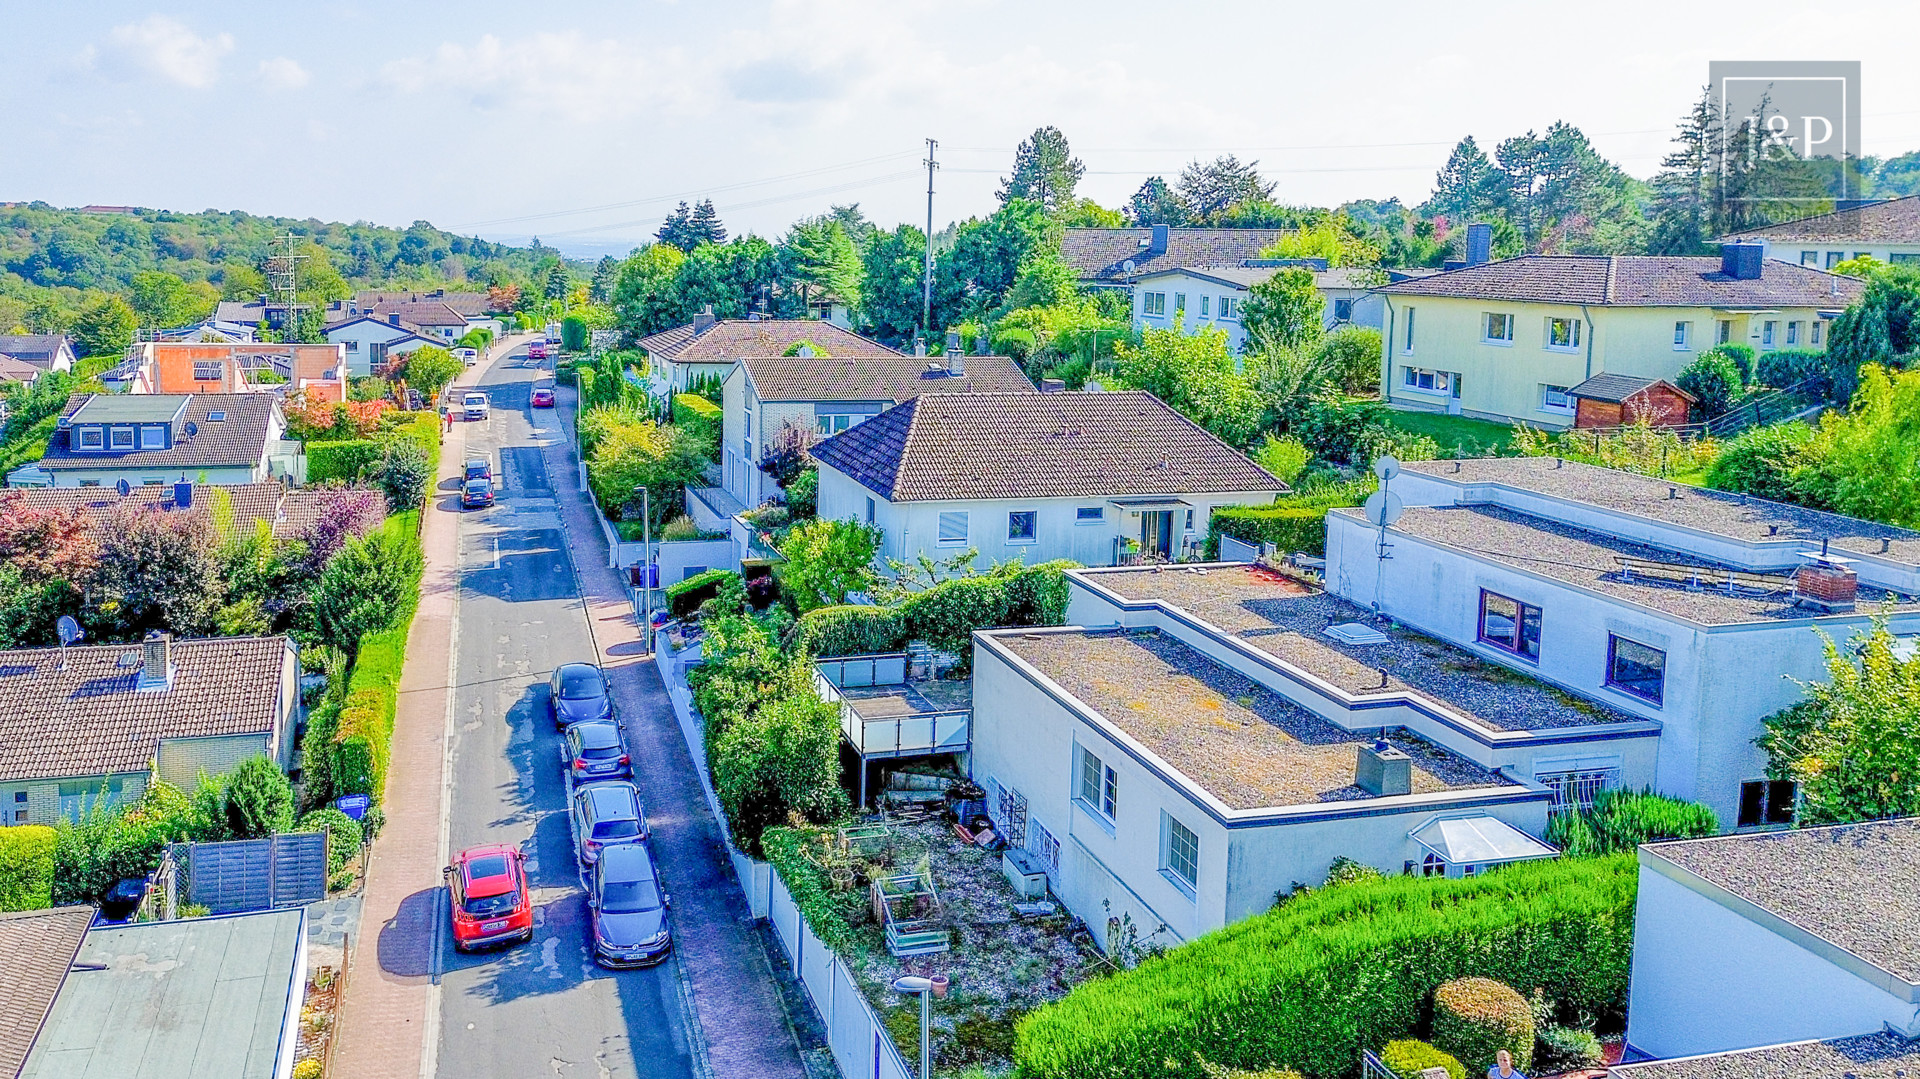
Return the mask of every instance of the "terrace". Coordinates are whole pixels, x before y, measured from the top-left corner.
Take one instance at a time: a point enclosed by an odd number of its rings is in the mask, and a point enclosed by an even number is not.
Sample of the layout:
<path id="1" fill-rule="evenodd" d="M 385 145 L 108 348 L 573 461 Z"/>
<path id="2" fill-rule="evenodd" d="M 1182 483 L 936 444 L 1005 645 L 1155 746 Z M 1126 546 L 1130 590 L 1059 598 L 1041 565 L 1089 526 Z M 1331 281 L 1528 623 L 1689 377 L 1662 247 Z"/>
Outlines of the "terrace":
<path id="1" fill-rule="evenodd" d="M 865 762 L 872 760 L 960 753 L 970 748 L 971 681 L 914 677 L 914 666 L 906 652 L 822 659 L 815 664 L 815 684 L 822 697 L 840 707 L 842 736 L 863 761 L 860 804 L 866 804 Z"/>
<path id="2" fill-rule="evenodd" d="M 998 635 L 995 640 L 1232 809 L 1245 810 L 1366 799 L 1376 796 L 1356 782 L 1356 751 L 1375 740 L 1332 724 L 1156 629 L 1054 631 Z M 1385 741 L 1412 758 L 1412 795 L 1508 786 L 1511 782 L 1409 732 L 1386 733 Z"/>
<path id="3" fill-rule="evenodd" d="M 1643 721 L 1569 693 L 1434 638 L 1397 626 L 1380 624 L 1371 611 L 1255 565 L 1182 569 L 1101 571 L 1082 578 L 1129 601 L 1158 601 L 1191 615 L 1352 697 L 1399 693 L 1414 696 L 1494 730 L 1523 732 Z M 1359 643 L 1329 635 L 1328 630 L 1357 623 L 1385 639 L 1376 643 Z"/>

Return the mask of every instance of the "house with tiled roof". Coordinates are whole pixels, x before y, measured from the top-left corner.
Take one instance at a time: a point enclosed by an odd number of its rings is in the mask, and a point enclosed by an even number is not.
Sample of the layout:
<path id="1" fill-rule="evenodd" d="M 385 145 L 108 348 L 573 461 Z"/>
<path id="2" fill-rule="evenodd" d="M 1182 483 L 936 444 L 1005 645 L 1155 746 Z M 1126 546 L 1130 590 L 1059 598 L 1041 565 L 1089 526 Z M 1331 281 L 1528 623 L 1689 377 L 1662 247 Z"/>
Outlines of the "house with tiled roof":
<path id="1" fill-rule="evenodd" d="M 408 322 L 398 311 L 379 316 L 369 312 L 359 312 L 328 324 L 324 331 L 329 344 L 340 346 L 343 350 L 349 375 L 360 378 L 382 369 L 393 360 L 425 346 L 445 347 L 450 343 L 440 332 Z"/>
<path id="2" fill-rule="evenodd" d="M 1237 354 L 1243 351 L 1247 340 L 1240 314 L 1252 288 L 1285 269 L 1296 268 L 1310 272 L 1323 303 L 1321 318 L 1323 332 L 1348 326 L 1382 329 L 1385 306 L 1383 298 L 1371 290 L 1377 285 L 1417 278 L 1436 271 L 1327 266 L 1326 259 L 1252 259 L 1232 266 L 1172 266 L 1140 273 L 1131 278 L 1134 329 L 1179 327 L 1190 334 L 1213 328 L 1226 333 L 1229 349 Z"/>
<path id="3" fill-rule="evenodd" d="M 1843 202 L 1832 212 L 1748 230 L 1725 237 L 1725 241 L 1767 242 L 1774 257 L 1812 267 L 1831 269 L 1841 262 L 1865 255 L 1884 263 L 1920 264 L 1920 196 L 1908 196 L 1895 199 Z"/>
<path id="4" fill-rule="evenodd" d="M 262 393 L 154 394 L 83 394 L 71 397 L 41 459 L 8 474 L 8 486 L 113 487 L 123 479 L 131 486 L 177 483 L 248 484 L 300 473 L 300 444 L 284 440 L 285 422 L 277 395 Z"/>
<path id="5" fill-rule="evenodd" d="M 76 359 L 70 339 L 63 334 L 0 334 L 0 354 L 32 365 L 43 371 L 70 371 Z"/>
<path id="6" fill-rule="evenodd" d="M 0 385 L 11 383 L 21 383 L 30 387 L 43 375 L 47 372 L 31 363 L 0 353 Z"/>
<path id="7" fill-rule="evenodd" d="M 293 764 L 294 736 L 300 714 L 298 655 L 286 637 L 181 639 L 156 631 L 139 643 L 0 650 L 0 811 L 7 824 L 46 824 L 79 817 L 97 805 L 136 801 L 152 775 L 190 791 L 202 772 L 219 776 L 250 756 L 267 755 L 285 769 Z"/>
<path id="8" fill-rule="evenodd" d="M 1700 352 L 1722 343 L 1740 343 L 1759 351 L 1825 349 L 1831 321 L 1861 294 L 1862 281 L 1767 257 L 1763 244 L 1724 244 L 1721 257 L 1529 255 L 1474 264 L 1443 273 L 1384 285 L 1376 291 L 1385 298 L 1382 369 L 1386 399 L 1396 407 L 1565 429 L 1577 418 L 1572 388 L 1602 373 L 1672 381 Z"/>
<path id="9" fill-rule="evenodd" d="M 309 400 L 339 402 L 347 399 L 347 370 L 343 349 L 338 344 L 189 341 L 151 341 L 140 344 L 113 372 L 119 392 L 142 394 L 234 393 L 261 392 L 281 394 L 293 391 L 305 393 Z"/>
<path id="10" fill-rule="evenodd" d="M 1083 287 L 1129 288 L 1138 276 L 1182 267 L 1199 268 L 1239 267 L 1249 260 L 1256 259 L 1283 236 L 1286 230 L 1253 228 L 1176 228 L 1164 224 L 1144 227 L 1084 227 L 1064 229 L 1061 245 L 1061 257 L 1075 272 Z"/>
<path id="11" fill-rule="evenodd" d="M 338 500 L 366 498 L 371 502 L 365 521 L 369 528 L 386 516 L 385 498 L 379 491 L 319 487 L 295 488 L 276 482 L 219 486 L 188 483 L 130 485 L 128 493 L 122 497 L 114 487 L 46 487 L 0 490 L 0 507 L 15 499 L 26 509 L 78 514 L 95 530 L 105 529 L 121 509 L 134 509 L 170 514 L 220 514 L 229 518 L 235 531 L 248 535 L 265 523 L 277 538 L 299 537 Z"/>
<path id="12" fill-rule="evenodd" d="M 90 905 L 72 905 L 57 908 L 0 913 L 0 952 L 7 960 L 0 968 L 0 1079 L 17 1079 L 40 1037 L 41 1030 L 67 977 L 98 910 Z"/>
<path id="13" fill-rule="evenodd" d="M 898 351 L 829 321 L 810 319 L 717 319 L 709 306 L 689 323 L 643 337 L 636 344 L 649 358 L 649 388 L 657 397 L 681 392 L 703 379 L 725 380 L 743 356 L 781 356 L 805 344 L 816 354 L 845 358 L 900 356 Z"/>
<path id="14" fill-rule="evenodd" d="M 798 323 L 826 341 L 798 338 L 793 346 L 780 348 L 781 333 L 794 333 L 796 324 L 770 338 L 757 337 L 765 323 L 735 323 L 724 339 L 737 357 L 723 385 L 723 441 L 721 457 L 724 491 L 743 506 L 754 506 L 776 495 L 778 485 L 759 466 L 786 438 L 819 439 L 856 427 L 894 405 L 924 395 L 1033 393 L 1034 386 L 1011 359 L 1001 356 L 966 356 L 957 349 L 938 359 L 906 355 L 851 334 L 845 336 L 860 348 L 849 348 L 846 340 L 817 333 L 829 323 Z M 711 343 L 695 339 L 680 354 L 707 355 Z"/>
<path id="15" fill-rule="evenodd" d="M 1212 512 L 1221 506 L 1271 502 L 1287 486 L 1237 451 L 1145 392 L 928 395 L 904 402 L 813 447 L 819 471 L 819 515 L 873 523 L 885 532 L 880 556 L 911 562 L 923 554 L 941 561 L 972 548 L 982 567 L 1019 557 L 1029 564 L 1062 558 L 1100 567 L 1134 559 L 1168 559 L 1194 553 L 1204 542 Z"/>
<path id="16" fill-rule="evenodd" d="M 1618 1079 L 1716 1079 L 1725 1075 L 1813 1079 L 1920 1074 L 1920 911 L 1920 817 L 1652 844 L 1640 847 L 1627 1039 L 1630 1050 L 1660 1062 L 1617 1069 Z"/>

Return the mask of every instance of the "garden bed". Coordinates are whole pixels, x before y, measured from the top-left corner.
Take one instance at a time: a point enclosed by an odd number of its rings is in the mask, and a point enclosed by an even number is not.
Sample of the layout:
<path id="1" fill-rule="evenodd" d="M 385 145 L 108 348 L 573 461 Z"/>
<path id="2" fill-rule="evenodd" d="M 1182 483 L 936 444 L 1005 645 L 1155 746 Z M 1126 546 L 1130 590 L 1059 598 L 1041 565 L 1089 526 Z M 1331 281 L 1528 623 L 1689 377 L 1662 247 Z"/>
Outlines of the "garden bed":
<path id="1" fill-rule="evenodd" d="M 327 1075 L 339 1010 L 344 994 L 345 980 L 337 967 L 322 964 L 308 975 L 295 1055 L 293 1074 L 298 1079 Z"/>

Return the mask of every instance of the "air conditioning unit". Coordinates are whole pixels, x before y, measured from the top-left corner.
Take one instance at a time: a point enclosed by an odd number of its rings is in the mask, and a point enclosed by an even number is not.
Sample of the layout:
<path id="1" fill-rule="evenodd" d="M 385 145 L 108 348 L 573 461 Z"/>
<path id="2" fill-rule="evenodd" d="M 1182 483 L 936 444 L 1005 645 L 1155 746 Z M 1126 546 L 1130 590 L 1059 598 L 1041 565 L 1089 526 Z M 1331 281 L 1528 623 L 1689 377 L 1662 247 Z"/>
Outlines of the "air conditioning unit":
<path id="1" fill-rule="evenodd" d="M 1002 861 L 1003 872 L 1009 882 L 1022 898 L 1030 900 L 1042 899 L 1047 895 L 1048 887 L 1045 871 L 1037 856 L 1025 849 L 1009 847 L 1003 854 Z"/>

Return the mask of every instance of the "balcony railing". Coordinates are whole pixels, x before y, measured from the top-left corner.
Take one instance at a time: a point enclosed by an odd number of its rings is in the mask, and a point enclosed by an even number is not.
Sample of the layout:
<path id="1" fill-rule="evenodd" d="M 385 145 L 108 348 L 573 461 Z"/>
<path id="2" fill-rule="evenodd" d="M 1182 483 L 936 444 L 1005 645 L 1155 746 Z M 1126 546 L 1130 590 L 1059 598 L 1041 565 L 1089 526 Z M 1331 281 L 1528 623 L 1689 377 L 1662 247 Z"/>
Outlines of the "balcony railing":
<path id="1" fill-rule="evenodd" d="M 882 716 L 861 716 L 855 699 L 850 699 L 842 688 L 899 687 L 902 696 L 925 701 L 907 680 L 908 658 L 904 653 L 822 659 L 815 664 L 815 685 L 822 698 L 839 706 L 842 731 L 849 744 L 864 757 L 895 757 L 965 752 L 970 746 L 970 709 L 917 710 Z"/>

